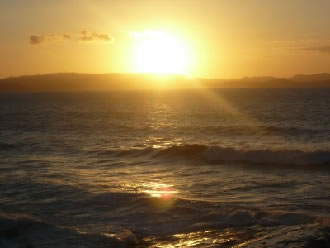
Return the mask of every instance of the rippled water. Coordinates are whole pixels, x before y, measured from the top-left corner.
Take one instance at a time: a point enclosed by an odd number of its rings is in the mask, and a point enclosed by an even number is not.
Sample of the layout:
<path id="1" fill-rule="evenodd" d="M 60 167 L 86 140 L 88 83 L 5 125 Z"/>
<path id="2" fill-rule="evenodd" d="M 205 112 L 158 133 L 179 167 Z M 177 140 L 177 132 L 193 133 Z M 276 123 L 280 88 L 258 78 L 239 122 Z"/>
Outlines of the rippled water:
<path id="1" fill-rule="evenodd" d="M 227 89 L 223 90 L 183 90 L 69 94 L 0 95 L 0 247 L 124 247 L 128 246 L 145 247 L 329 247 L 330 193 L 330 91 L 322 89 Z"/>

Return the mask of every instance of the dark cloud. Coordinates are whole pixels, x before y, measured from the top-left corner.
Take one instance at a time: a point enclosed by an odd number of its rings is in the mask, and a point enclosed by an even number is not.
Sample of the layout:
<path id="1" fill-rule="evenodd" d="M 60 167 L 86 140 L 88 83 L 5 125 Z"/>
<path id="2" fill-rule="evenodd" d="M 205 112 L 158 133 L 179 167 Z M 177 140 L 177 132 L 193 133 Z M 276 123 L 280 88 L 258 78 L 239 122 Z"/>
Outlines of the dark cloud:
<path id="1" fill-rule="evenodd" d="M 43 42 L 44 38 L 43 36 L 31 35 L 30 38 L 30 44 L 41 44 L 39 43 Z"/>
<path id="2" fill-rule="evenodd" d="M 35 45 L 37 45 L 45 42 L 54 41 L 58 41 L 71 40 L 71 36 L 67 34 L 45 34 L 41 35 L 31 35 L 30 38 L 30 44 Z"/>
<path id="3" fill-rule="evenodd" d="M 87 42 L 106 42 L 111 43 L 115 40 L 109 35 L 110 34 L 85 31 L 81 31 L 80 34 L 64 34 L 54 33 L 38 35 L 30 35 L 29 40 L 30 44 L 34 45 L 38 45 L 42 43 L 51 42 L 59 42 L 67 40 L 71 40 Z"/>
<path id="4" fill-rule="evenodd" d="M 311 47 L 303 48 L 303 50 L 309 51 L 313 51 L 323 53 L 330 54 L 330 46 L 317 46 L 315 47 Z"/>
<path id="5" fill-rule="evenodd" d="M 113 38 L 109 35 L 105 33 L 100 33 L 85 31 L 81 31 L 81 35 L 80 40 L 84 42 L 96 42 L 100 41 L 107 42 L 113 42 Z"/>

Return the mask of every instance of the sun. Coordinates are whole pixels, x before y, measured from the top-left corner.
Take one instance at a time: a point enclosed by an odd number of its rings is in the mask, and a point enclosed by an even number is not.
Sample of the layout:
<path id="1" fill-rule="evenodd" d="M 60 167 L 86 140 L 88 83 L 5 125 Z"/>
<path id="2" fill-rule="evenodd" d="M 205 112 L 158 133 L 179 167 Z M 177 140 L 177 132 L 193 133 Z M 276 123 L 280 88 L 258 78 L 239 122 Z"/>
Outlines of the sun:
<path id="1" fill-rule="evenodd" d="M 147 73 L 164 75 L 171 74 L 180 74 L 189 75 L 189 67 L 191 60 L 189 56 L 188 47 L 185 42 L 165 31 L 149 30 L 141 32 L 135 32 L 131 33 L 135 41 L 133 54 L 134 70 L 139 73 Z"/>

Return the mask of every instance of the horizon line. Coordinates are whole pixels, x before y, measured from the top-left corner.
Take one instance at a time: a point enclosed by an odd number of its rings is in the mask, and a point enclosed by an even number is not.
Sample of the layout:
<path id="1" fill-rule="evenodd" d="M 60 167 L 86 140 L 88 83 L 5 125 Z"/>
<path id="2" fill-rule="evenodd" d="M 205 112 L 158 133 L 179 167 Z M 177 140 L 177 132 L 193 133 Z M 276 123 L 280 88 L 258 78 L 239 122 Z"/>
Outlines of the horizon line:
<path id="1" fill-rule="evenodd" d="M 37 76 L 58 75 L 67 75 L 71 74 L 80 75 L 122 75 L 143 76 L 147 76 L 159 78 L 183 77 L 187 79 L 208 80 L 233 80 L 256 79 L 289 79 L 293 78 L 297 76 L 308 76 L 325 75 L 329 75 L 330 77 L 330 72 L 314 73 L 306 74 L 300 73 L 294 74 L 291 76 L 284 77 L 280 76 L 267 75 L 261 76 L 243 76 L 239 78 L 234 78 L 202 77 L 198 77 L 188 76 L 184 74 L 160 74 L 148 73 L 130 72 L 126 73 L 116 72 L 101 73 L 79 72 L 55 72 L 53 73 L 45 73 L 29 74 L 15 75 L 11 76 L 3 77 L 2 78 L 0 74 L 0 80 L 12 79 L 16 78 L 29 77 Z"/>

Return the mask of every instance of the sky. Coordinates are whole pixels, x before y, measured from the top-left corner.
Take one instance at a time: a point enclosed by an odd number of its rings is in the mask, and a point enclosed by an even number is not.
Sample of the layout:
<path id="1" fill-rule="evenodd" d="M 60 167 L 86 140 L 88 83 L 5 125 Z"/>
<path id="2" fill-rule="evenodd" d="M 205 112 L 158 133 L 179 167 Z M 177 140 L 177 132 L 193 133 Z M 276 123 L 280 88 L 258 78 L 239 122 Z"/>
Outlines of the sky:
<path id="1" fill-rule="evenodd" d="M 156 32 L 166 32 L 172 40 L 180 42 L 180 46 L 161 53 L 170 63 L 179 60 L 171 52 L 177 54 L 180 49 L 186 49 L 186 70 L 192 77 L 217 78 L 233 78 L 263 76 L 289 77 L 298 74 L 330 73 L 330 0 L 148 0 L 0 0 L 0 78 L 11 76 L 65 72 L 90 73 L 136 73 L 139 67 L 148 68 L 152 62 L 144 66 L 137 65 L 143 58 L 155 59 L 154 50 L 148 50 L 148 44 L 140 51 L 136 51 L 140 41 L 135 37 L 152 30 Z M 140 56 L 137 63 L 137 52 Z M 161 44 L 155 48 L 161 48 Z M 158 60 L 164 60 L 163 56 Z"/>

